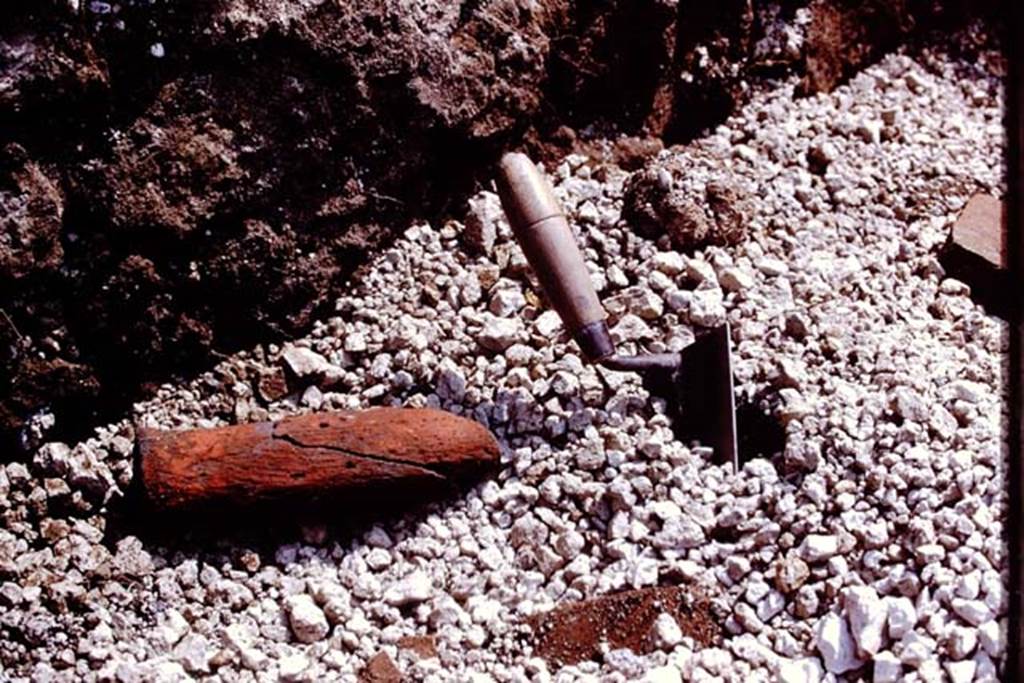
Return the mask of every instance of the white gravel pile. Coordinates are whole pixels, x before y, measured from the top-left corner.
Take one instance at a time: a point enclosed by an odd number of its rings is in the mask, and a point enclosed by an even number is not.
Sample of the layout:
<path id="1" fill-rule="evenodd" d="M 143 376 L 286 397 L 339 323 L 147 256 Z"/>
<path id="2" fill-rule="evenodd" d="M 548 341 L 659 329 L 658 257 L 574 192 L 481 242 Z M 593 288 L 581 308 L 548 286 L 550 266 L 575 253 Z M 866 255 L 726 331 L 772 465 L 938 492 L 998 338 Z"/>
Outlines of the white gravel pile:
<path id="1" fill-rule="evenodd" d="M 848 671 L 875 681 L 995 680 L 1003 656 L 1007 605 L 1003 417 L 1007 326 L 972 303 L 966 285 L 945 277 L 933 253 L 958 211 L 977 189 L 1002 195 L 1002 96 L 995 56 L 968 65 L 930 51 L 916 57 L 891 56 L 830 95 L 794 100 L 792 80 L 761 94 L 711 135 L 661 155 L 669 181 L 692 187 L 725 176 L 754 198 L 747 242 L 685 256 L 633 233 L 620 219 L 623 172 L 594 173 L 582 158 L 569 158 L 550 175 L 574 225 L 623 351 L 679 349 L 693 338 L 689 323 L 732 322 L 738 390 L 785 425 L 785 450 L 775 458 L 750 460 L 736 474 L 709 464 L 706 453 L 675 441 L 662 400 L 649 396 L 636 376 L 585 366 L 554 313 L 544 311 L 493 194 L 480 193 L 466 224 L 412 226 L 337 306 L 337 315 L 286 348 L 237 355 L 188 387 L 165 387 L 134 416 L 144 425 L 179 428 L 255 420 L 303 411 L 388 405 L 435 406 L 485 422 L 503 444 L 503 471 L 462 498 L 432 507 L 425 515 L 371 528 L 354 541 L 315 526 L 270 554 L 245 550 L 172 552 L 131 537 L 105 537 L 105 510 L 131 480 L 131 420 L 111 426 L 81 445 L 47 444 L 29 464 L 0 467 L 0 678 L 44 680 L 352 680 L 371 656 L 386 650 L 410 680 L 628 680 L 640 673 L 649 680 L 812 681 L 841 679 Z M 720 648 L 700 650 L 662 618 L 654 636 L 662 649 L 645 657 L 614 650 L 604 659 L 554 671 L 530 652 L 518 626 L 525 617 L 559 604 L 617 590 L 655 585 L 667 577 L 683 577 L 711 593 L 727 633 Z M 283 364 L 315 381 L 310 389 L 262 407 L 245 376 Z M 395 646 L 404 635 L 434 633 L 439 656 L 419 659 Z"/>

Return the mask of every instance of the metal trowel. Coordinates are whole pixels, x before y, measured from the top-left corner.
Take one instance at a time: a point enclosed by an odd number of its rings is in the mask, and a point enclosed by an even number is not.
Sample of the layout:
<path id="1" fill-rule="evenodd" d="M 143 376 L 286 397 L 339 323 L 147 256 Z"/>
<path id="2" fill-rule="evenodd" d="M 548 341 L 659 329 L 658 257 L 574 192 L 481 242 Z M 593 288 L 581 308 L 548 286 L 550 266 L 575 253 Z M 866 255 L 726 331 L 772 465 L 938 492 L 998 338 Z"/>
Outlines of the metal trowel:
<path id="1" fill-rule="evenodd" d="M 730 334 L 727 324 L 700 332 L 695 342 L 678 353 L 650 354 L 627 356 L 617 354 L 606 320 L 607 316 L 592 285 L 588 271 L 565 216 L 544 178 L 525 154 L 508 152 L 501 158 L 497 183 L 503 207 L 515 235 L 545 294 L 589 362 L 597 363 L 611 370 L 639 372 L 650 390 L 666 398 L 674 412 L 676 433 L 713 449 L 713 460 L 738 466 L 735 403 L 731 362 Z"/>

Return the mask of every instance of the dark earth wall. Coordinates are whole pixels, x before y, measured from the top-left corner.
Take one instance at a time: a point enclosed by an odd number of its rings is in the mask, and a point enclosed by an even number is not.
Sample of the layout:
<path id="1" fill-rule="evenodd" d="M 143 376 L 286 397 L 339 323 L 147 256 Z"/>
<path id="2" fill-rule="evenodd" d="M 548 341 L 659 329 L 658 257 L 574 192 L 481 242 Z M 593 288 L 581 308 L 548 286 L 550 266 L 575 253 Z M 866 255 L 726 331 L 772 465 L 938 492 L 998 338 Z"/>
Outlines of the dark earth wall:
<path id="1" fill-rule="evenodd" d="M 924 30 L 958 23 L 979 10 L 976 3 L 821 0 L 798 2 L 627 0 L 575 2 L 568 0 L 382 0 L 362 2 L 252 0 L 115 2 L 17 1 L 5 5 L 0 40 L 0 453 L 8 460 L 54 422 L 56 431 L 71 438 L 166 380 L 188 376 L 231 350 L 300 334 L 325 309 L 371 251 L 412 218 L 460 214 L 464 199 L 488 178 L 490 165 L 504 147 L 523 146 L 541 158 L 585 148 L 587 136 L 628 136 L 621 164 L 635 164 L 638 155 L 691 137 L 722 120 L 743 97 L 750 81 L 799 71 L 807 93 L 830 89 L 861 66 Z M 807 38 L 794 45 L 794 30 Z"/>

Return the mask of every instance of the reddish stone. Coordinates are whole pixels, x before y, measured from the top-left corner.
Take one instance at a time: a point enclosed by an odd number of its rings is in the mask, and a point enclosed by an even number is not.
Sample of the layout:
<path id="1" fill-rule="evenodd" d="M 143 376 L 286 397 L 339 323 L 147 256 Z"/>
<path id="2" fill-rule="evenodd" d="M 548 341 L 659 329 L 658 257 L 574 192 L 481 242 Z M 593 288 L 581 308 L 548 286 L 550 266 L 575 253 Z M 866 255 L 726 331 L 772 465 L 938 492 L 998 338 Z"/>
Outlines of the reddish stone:
<path id="1" fill-rule="evenodd" d="M 969 202 L 953 226 L 948 240 L 941 253 L 941 261 L 948 275 L 962 281 L 971 287 L 972 298 L 994 315 L 1006 316 L 1009 312 L 1014 294 L 1007 264 L 1006 243 L 1007 221 L 1005 203 L 989 195 L 977 194 Z"/>
<path id="2" fill-rule="evenodd" d="M 1003 202 L 989 195 L 976 193 L 970 200 L 953 227 L 951 238 L 953 247 L 962 249 L 983 259 L 991 268 L 1006 269 L 1006 208 Z"/>
<path id="3" fill-rule="evenodd" d="M 359 683 L 401 683 L 402 679 L 401 673 L 387 653 L 382 651 L 369 660 L 366 666 L 360 674 L 359 679 Z"/>
<path id="4" fill-rule="evenodd" d="M 438 656 L 436 645 L 436 638 L 432 635 L 415 635 L 402 637 L 397 644 L 400 649 L 407 650 L 414 653 L 421 659 L 429 659 Z"/>

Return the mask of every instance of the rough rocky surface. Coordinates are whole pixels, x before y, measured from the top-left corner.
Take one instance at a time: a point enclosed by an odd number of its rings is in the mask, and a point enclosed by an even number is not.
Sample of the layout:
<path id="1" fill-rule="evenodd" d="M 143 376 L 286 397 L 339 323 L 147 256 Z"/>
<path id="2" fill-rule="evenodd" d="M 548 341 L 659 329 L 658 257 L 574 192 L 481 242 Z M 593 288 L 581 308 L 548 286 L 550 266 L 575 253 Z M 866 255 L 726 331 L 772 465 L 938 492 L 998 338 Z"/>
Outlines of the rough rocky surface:
<path id="1" fill-rule="evenodd" d="M 42 428 L 74 438 L 170 378 L 190 377 L 230 351 L 305 334 L 314 320 L 326 315 L 350 275 L 380 245 L 414 219 L 458 215 L 501 149 L 523 143 L 551 161 L 568 151 L 599 148 L 601 136 L 625 136 L 609 153 L 631 169 L 666 141 L 684 140 L 719 122 L 747 95 L 752 77 L 803 70 L 805 40 L 847 3 L 778 4 L 617 1 L 595 4 L 565 0 L 438 3 L 398 0 L 358 3 L 233 0 L 169 2 L 48 1 L 14 4 L 0 29 L 0 127 L 5 131 L 0 168 L 0 206 L 5 214 L 0 237 L 0 430 L 5 454 L 35 446 Z M 841 51 L 849 36 L 859 44 L 891 46 L 876 35 L 877 21 L 827 38 Z M 934 3 L 896 4 L 901 14 L 929 25 Z M 822 57 L 828 64 L 861 65 L 858 58 Z M 832 87 L 832 77 L 816 79 L 817 87 Z"/>
<path id="2" fill-rule="evenodd" d="M 948 30 L 956 27 L 968 5 L 975 11 L 984 13 L 996 10 L 999 4 L 987 1 L 968 3 L 954 1 L 934 3 L 911 0 L 813 0 L 808 7 L 810 16 L 805 47 L 806 71 L 801 83 L 801 90 L 806 93 L 827 92 L 859 69 L 895 47 L 924 23 L 940 26 Z"/>
<path id="3" fill-rule="evenodd" d="M 86 440 L 34 447 L 29 461 L 0 466 L 0 665 L 9 680 L 353 680 L 376 665 L 410 680 L 824 680 L 997 681 L 1005 656 L 1007 606 L 1005 401 L 1008 327 L 971 300 L 969 288 L 944 273 L 937 255 L 962 207 L 977 190 L 1003 197 L 1002 54 L 985 48 L 966 61 L 957 56 L 962 45 L 983 43 L 979 26 L 969 26 L 947 45 L 891 55 L 826 96 L 795 98 L 799 75 L 759 88 L 745 106 L 704 137 L 660 152 L 654 165 L 684 169 L 694 187 L 728 172 L 753 198 L 744 242 L 680 253 L 665 236 L 646 238 L 623 218 L 626 171 L 576 154 L 546 168 L 570 218 L 603 299 L 618 304 L 613 325 L 624 351 L 679 349 L 704 324 L 727 317 L 732 328 L 738 397 L 783 437 L 775 442 L 749 432 L 739 473 L 709 463 L 707 449 L 675 440 L 665 404 L 632 376 L 587 366 L 542 300 L 504 219 L 495 217 L 493 254 L 476 251 L 460 220 L 412 222 L 305 336 L 237 352 L 192 381 L 168 384 Z M 225 530 L 207 531 L 219 519 L 168 523 L 140 514 L 131 497 L 134 426 L 181 428 L 256 421 L 286 414 L 376 405 L 436 406 L 486 423 L 503 445 L 501 472 L 458 497 L 402 514 L 237 520 Z M 724 637 L 709 648 L 656 615 L 650 653 L 612 647 L 563 668 L 548 663 L 532 649 L 530 620 L 572 603 L 620 592 L 661 586 L 702 592 Z M 436 655 L 402 647 L 404 638 L 432 636 Z M 825 168 L 811 162 L 814 150 L 831 149 Z M 474 204 L 494 201 L 483 188 Z"/>

